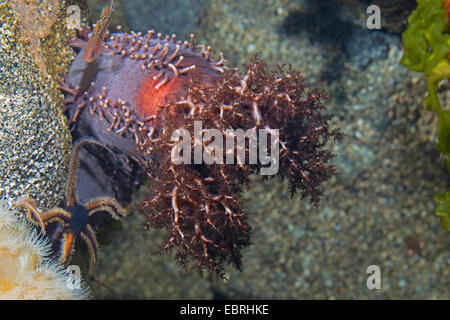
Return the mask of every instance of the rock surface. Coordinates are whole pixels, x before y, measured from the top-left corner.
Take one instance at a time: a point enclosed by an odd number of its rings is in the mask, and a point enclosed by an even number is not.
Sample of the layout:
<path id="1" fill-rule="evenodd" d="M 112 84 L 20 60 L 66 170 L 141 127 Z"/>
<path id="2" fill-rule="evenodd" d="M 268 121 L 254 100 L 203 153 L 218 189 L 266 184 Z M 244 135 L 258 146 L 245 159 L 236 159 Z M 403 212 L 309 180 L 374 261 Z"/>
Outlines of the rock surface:
<path id="1" fill-rule="evenodd" d="M 66 124 L 66 120 L 61 113 L 62 103 L 62 96 L 54 80 L 41 75 L 39 67 L 32 59 L 29 50 L 22 37 L 23 33 L 18 23 L 13 17 L 13 12 L 9 7 L 1 6 L 0 11 L 2 25 L 0 29 L 0 121 L 1 125 L 0 130 L 0 198 L 4 198 L 11 205 L 18 197 L 27 195 L 37 201 L 41 208 L 47 208 L 59 205 L 64 196 L 68 157 L 71 149 L 71 139 Z M 47 60 L 58 64 L 61 70 L 61 62 L 55 54 L 52 58 Z M 47 70 L 50 72 L 56 69 L 49 64 Z M 66 62 L 67 56 L 72 52 L 66 51 Z M 48 42 L 55 38 L 49 37 Z"/>

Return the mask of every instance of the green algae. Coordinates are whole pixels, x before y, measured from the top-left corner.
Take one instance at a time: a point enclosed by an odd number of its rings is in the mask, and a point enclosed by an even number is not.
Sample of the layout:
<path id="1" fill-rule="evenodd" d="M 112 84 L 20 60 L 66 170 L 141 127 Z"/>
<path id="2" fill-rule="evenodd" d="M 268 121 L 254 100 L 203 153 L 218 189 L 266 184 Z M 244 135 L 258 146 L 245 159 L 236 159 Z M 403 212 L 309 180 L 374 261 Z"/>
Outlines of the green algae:
<path id="1" fill-rule="evenodd" d="M 446 159 L 447 166 L 450 170 L 450 111 L 442 107 L 437 94 L 439 86 L 441 81 L 450 77 L 450 64 L 449 60 L 450 50 L 450 25 L 448 22 L 444 1 L 440 0 L 417 0 L 418 6 L 408 19 L 409 25 L 402 37 L 405 50 L 401 63 L 414 71 L 423 72 L 427 80 L 428 95 L 424 100 L 427 110 L 435 111 L 439 117 L 438 128 L 438 135 L 439 139 L 437 147 Z M 441 217 L 442 224 L 447 231 L 450 231 L 450 189 L 443 194 L 439 194 L 435 196 L 436 206 L 435 213 Z"/>

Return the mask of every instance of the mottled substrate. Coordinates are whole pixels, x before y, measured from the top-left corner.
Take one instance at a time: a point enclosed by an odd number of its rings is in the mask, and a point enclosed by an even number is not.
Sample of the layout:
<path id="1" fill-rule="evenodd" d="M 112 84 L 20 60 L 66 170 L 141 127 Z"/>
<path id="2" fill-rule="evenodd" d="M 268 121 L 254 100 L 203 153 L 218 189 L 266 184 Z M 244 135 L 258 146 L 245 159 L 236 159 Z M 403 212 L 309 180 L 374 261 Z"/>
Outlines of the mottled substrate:
<path id="1" fill-rule="evenodd" d="M 286 30 L 287 19 L 302 8 L 303 0 L 286 6 L 282 0 L 252 1 L 230 1 L 212 1 L 207 15 L 202 18 L 200 40 L 205 39 L 218 51 L 222 51 L 233 66 L 243 63 L 258 50 L 269 64 L 287 63 L 304 73 L 311 86 L 326 89 L 331 96 L 330 113 L 334 114 L 333 125 L 343 128 L 344 140 L 334 150 L 338 176 L 324 186 L 325 195 L 318 210 L 311 207 L 307 202 L 289 198 L 287 184 L 278 182 L 258 183 L 245 196 L 250 225 L 254 231 L 251 246 L 243 252 L 243 272 L 230 270 L 228 285 L 213 279 L 210 287 L 194 273 L 187 273 L 180 269 L 170 255 L 151 256 L 161 239 L 155 232 L 144 236 L 135 232 L 141 218 L 134 214 L 125 224 L 128 235 L 122 234 L 107 247 L 102 248 L 98 272 L 101 279 L 109 280 L 121 297 L 154 298 L 207 298 L 211 297 L 232 298 L 370 299 L 389 298 L 417 299 L 450 298 L 449 238 L 434 213 L 433 195 L 446 187 L 448 176 L 436 149 L 436 119 L 433 114 L 425 111 L 422 104 L 426 91 L 424 78 L 398 64 L 401 54 L 401 38 L 342 23 L 331 24 L 336 29 L 317 33 L 312 30 Z M 372 264 L 379 264 L 382 274 L 382 290 L 371 291 L 366 288 L 366 268 Z M 416 237 L 425 245 L 422 251 L 426 261 L 407 248 L 404 239 L 408 235 Z M 95 297 L 111 296 L 100 288 Z M 448 92 L 444 102 L 450 106 Z M 330 16 L 321 15 L 320 19 L 326 21 Z M 133 291 L 129 293 L 130 283 Z"/>
<path id="2" fill-rule="evenodd" d="M 169 35 L 173 33 L 177 34 L 177 39 L 189 39 L 190 33 L 196 33 L 201 26 L 203 18 L 207 15 L 210 1 L 202 0 L 191 1 L 181 0 L 159 1 L 137 0 L 130 1 L 126 0 L 118 0 L 119 5 L 123 11 L 123 15 L 128 21 L 129 26 L 134 30 L 144 31 L 150 29 L 154 29 L 161 33 Z M 99 2 L 97 0 L 87 0 L 91 3 Z M 114 25 L 114 20 L 111 25 Z"/>
<path id="3" fill-rule="evenodd" d="M 351 9 L 357 6 L 347 6 L 349 7 L 349 11 L 351 11 L 355 14 L 360 16 L 364 21 L 368 14 L 364 11 L 367 7 L 374 4 L 379 6 L 381 10 L 381 19 L 382 29 L 392 33 L 400 35 L 406 30 L 408 24 L 407 19 L 410 14 L 417 6 L 417 2 L 414 0 L 376 0 L 378 1 L 370 0 L 356 0 L 353 2 L 359 2 L 360 11 L 359 15 L 356 10 L 350 10 Z M 350 0 L 345 2 L 351 2 Z"/>
<path id="4" fill-rule="evenodd" d="M 66 178 L 68 156 L 70 152 L 71 138 L 66 126 L 66 120 L 61 114 L 62 98 L 57 85 L 52 79 L 40 77 L 39 68 L 32 60 L 27 47 L 22 40 L 19 27 L 12 15 L 12 11 L 7 6 L 1 5 L 0 10 L 2 25 L 0 29 L 0 121 L 1 125 L 0 134 L 0 195 L 6 198 L 10 204 L 15 199 L 20 196 L 27 195 L 37 200 L 41 208 L 46 208 L 58 205 L 63 198 Z M 59 64 L 60 69 L 64 59 L 60 60 L 55 58 L 54 62 Z"/>

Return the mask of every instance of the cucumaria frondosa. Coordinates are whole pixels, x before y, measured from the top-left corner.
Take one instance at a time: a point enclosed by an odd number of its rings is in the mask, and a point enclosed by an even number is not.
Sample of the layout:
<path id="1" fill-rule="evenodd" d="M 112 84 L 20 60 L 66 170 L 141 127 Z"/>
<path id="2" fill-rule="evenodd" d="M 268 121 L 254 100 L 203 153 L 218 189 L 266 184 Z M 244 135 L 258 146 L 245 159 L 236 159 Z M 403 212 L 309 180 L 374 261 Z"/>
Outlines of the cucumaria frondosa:
<path id="1" fill-rule="evenodd" d="M 92 190 L 84 196 L 96 196 L 92 185 L 115 192 L 113 196 L 120 200 L 126 199 L 137 177 L 133 172 L 143 171 L 149 179 L 150 195 L 137 206 L 147 217 L 146 228 L 165 228 L 168 233 L 162 250 L 177 249 L 177 257 L 183 265 L 188 257 L 195 257 L 199 269 L 221 274 L 223 262 L 229 262 L 239 269 L 241 265 L 241 249 L 250 244 L 250 227 L 239 197 L 242 187 L 250 184 L 249 176 L 262 170 L 263 164 L 250 160 L 248 141 L 241 151 L 236 143 L 226 154 L 234 163 L 195 163 L 194 155 L 196 140 L 189 141 L 192 158 L 185 163 L 173 163 L 172 152 L 182 142 L 174 140 L 173 133 L 181 128 L 194 135 L 195 123 L 199 121 L 208 129 L 217 129 L 225 135 L 228 130 L 262 130 L 270 141 L 277 129 L 276 142 L 279 146 L 278 175 L 289 180 L 292 195 L 298 190 L 316 204 L 321 196 L 320 185 L 334 174 L 334 168 L 328 161 L 334 156 L 324 148 L 330 139 L 335 140 L 341 137 L 339 130 L 330 130 L 323 102 L 327 97 L 318 91 L 308 89 L 301 74 L 289 68 L 272 70 L 257 56 L 250 61 L 243 74 L 226 66 L 222 53 L 219 60 L 213 59 L 210 46 L 195 44 L 193 35 L 190 42 L 177 41 L 174 36 L 164 36 L 150 31 L 144 35 L 140 33 L 119 33 L 107 35 L 102 51 L 92 63 L 85 63 L 82 58 L 83 48 L 73 63 L 64 89 L 72 94 L 68 107 L 68 112 L 76 137 L 93 136 L 117 153 L 119 161 L 110 159 L 105 170 L 105 155 L 86 154 L 80 171 L 85 170 L 87 174 L 103 165 L 104 179 L 100 182 L 80 176 L 80 186 Z M 212 155 L 210 141 L 200 140 L 202 150 L 208 150 Z M 114 176 L 122 176 L 120 184 L 115 180 Z"/>

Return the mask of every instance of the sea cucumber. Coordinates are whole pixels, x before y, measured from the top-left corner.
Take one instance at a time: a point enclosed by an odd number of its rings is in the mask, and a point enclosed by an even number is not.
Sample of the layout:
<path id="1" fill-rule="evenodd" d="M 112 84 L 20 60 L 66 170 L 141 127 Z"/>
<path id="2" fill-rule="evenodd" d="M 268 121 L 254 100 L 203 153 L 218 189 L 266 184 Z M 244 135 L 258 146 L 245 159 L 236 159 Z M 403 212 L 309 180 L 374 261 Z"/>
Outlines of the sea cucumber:
<path id="1" fill-rule="evenodd" d="M 138 178 L 139 168 L 130 157 L 137 146 L 147 143 L 141 133 L 145 131 L 150 132 L 156 123 L 155 120 L 158 107 L 167 103 L 170 96 L 182 91 L 183 87 L 191 75 L 201 75 L 206 81 L 218 78 L 225 68 L 223 55 L 218 62 L 210 56 L 210 46 L 196 46 L 192 35 L 190 42 L 177 41 L 174 35 L 170 36 L 155 35 L 152 29 L 144 35 L 140 33 L 115 33 L 107 36 L 103 49 L 96 60 L 87 64 L 83 58 L 84 46 L 72 64 L 66 81 L 77 92 L 71 97 L 74 102 L 69 105 L 69 116 L 71 124 L 76 127 L 74 139 L 84 136 L 93 136 L 118 152 L 121 163 L 126 163 L 115 177 L 120 180 L 109 181 L 112 177 L 111 172 L 102 176 L 88 174 L 99 170 L 96 161 L 102 162 L 101 167 L 118 167 L 113 158 L 106 159 L 100 155 L 93 156 L 82 153 L 81 158 L 80 182 L 86 187 L 79 191 L 81 199 L 87 201 L 90 197 L 105 194 L 116 198 L 123 203 L 129 200 L 130 191 Z M 82 168 L 90 167 L 87 171 Z M 126 190 L 118 191 L 121 187 Z M 85 157 L 91 158 L 88 162 Z M 83 183 L 84 179 L 90 182 Z"/>
<path id="2" fill-rule="evenodd" d="M 170 157 L 177 144 L 171 134 L 181 127 L 193 135 L 195 121 L 202 121 L 205 127 L 225 133 L 227 129 L 257 129 L 263 131 L 281 147 L 275 161 L 280 170 L 276 174 L 289 180 L 292 195 L 298 190 L 316 204 L 322 193 L 319 186 L 333 175 L 335 169 L 328 162 L 334 155 L 323 149 L 329 140 L 341 138 L 339 131 L 328 129 L 328 116 L 323 114 L 325 95 L 316 90 L 308 89 L 301 74 L 291 69 L 271 70 L 258 56 L 251 60 L 243 76 L 237 69 L 227 68 L 222 53 L 218 61 L 211 56 L 211 47 L 204 45 L 196 46 L 193 35 L 190 42 L 177 41 L 175 36 L 155 35 L 152 29 L 144 35 L 136 32 L 108 34 L 103 50 L 92 63 L 86 64 L 82 57 L 84 48 L 72 64 L 67 81 L 74 89 L 63 87 L 73 94 L 68 109 L 74 137 L 92 136 L 116 152 L 118 161 L 93 152 L 81 156 L 79 194 L 82 201 L 87 201 L 101 192 L 122 201 L 128 201 L 133 188 L 141 183 L 139 173 L 145 173 L 149 180 L 150 192 L 138 207 L 147 217 L 146 228 L 166 228 L 168 234 L 162 250 L 177 249 L 177 257 L 184 266 L 188 257 L 194 258 L 200 271 L 207 270 L 221 275 L 224 262 L 232 263 L 237 269 L 241 268 L 241 249 L 249 245 L 251 229 L 247 222 L 247 215 L 239 198 L 243 186 L 249 186 L 251 174 L 261 172 L 263 163 L 254 164 L 238 158 L 238 145 L 231 150 L 234 165 L 219 163 L 208 164 L 174 163 Z M 208 147 L 207 141 L 201 141 L 203 150 Z"/>

